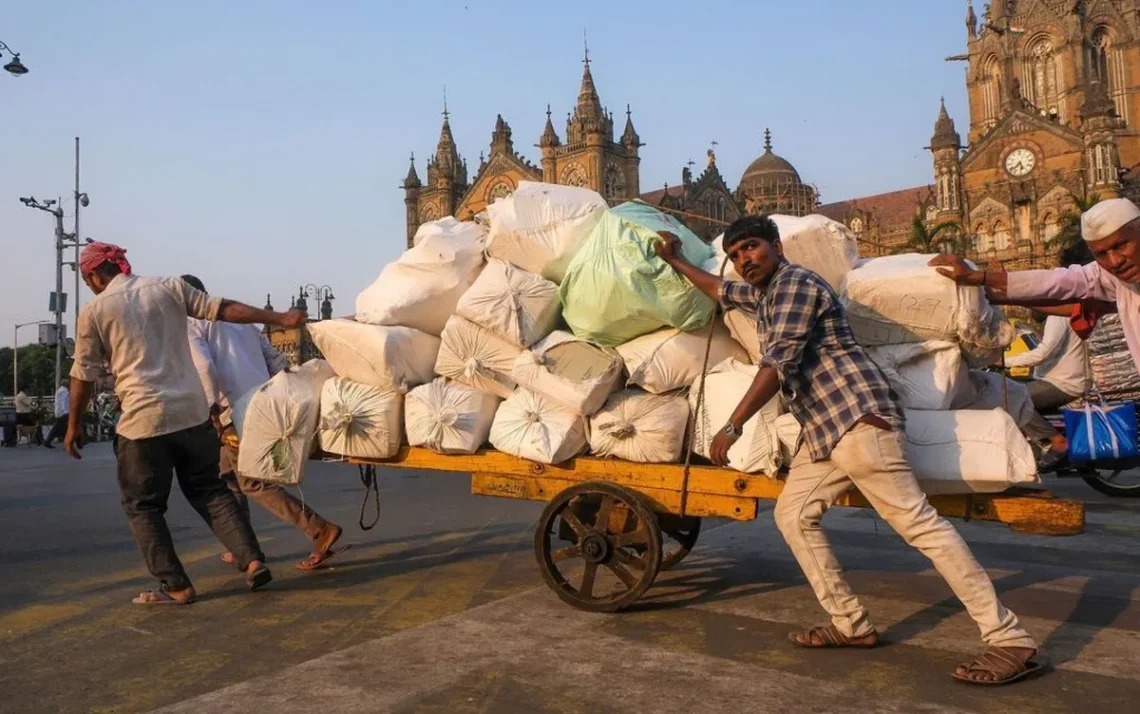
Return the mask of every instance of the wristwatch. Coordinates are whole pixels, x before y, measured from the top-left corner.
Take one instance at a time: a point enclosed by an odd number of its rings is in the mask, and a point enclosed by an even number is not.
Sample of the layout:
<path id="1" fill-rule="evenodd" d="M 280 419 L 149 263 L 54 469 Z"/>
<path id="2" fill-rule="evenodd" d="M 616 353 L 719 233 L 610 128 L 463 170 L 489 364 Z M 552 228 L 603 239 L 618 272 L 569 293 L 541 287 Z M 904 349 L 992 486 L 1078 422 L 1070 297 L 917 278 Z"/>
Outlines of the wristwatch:
<path id="1" fill-rule="evenodd" d="M 734 440 L 734 441 L 738 439 L 742 436 L 742 429 L 738 429 L 731 423 L 726 423 L 721 432 Z"/>

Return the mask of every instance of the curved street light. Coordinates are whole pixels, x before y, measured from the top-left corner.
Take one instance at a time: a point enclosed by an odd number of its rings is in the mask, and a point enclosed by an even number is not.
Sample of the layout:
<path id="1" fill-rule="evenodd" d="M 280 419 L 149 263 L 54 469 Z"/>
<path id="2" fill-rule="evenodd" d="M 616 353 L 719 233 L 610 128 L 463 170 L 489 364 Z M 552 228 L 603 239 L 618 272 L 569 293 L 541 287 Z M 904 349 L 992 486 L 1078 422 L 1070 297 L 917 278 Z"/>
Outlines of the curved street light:
<path id="1" fill-rule="evenodd" d="M 326 284 L 319 287 L 312 283 L 301 285 L 300 294 L 296 307 L 307 311 L 307 302 L 304 298 L 314 298 L 320 301 L 317 307 L 318 319 L 331 319 L 332 311 L 332 300 L 336 299 L 331 287 Z"/>
<path id="2" fill-rule="evenodd" d="M 27 67 L 20 62 L 19 54 L 14 51 L 8 46 L 4 42 L 0 41 L 0 58 L 5 50 L 13 57 L 8 63 L 3 66 L 4 70 L 15 76 L 21 76 L 29 71 Z"/>

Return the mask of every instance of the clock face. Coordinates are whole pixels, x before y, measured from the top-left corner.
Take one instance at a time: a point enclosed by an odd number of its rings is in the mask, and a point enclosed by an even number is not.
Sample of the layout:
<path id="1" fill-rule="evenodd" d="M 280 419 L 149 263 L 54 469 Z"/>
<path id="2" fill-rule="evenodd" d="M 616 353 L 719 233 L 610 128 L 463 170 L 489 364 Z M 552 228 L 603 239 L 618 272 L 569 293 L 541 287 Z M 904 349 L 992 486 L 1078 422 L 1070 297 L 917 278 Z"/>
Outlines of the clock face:
<path id="1" fill-rule="evenodd" d="M 1006 171 L 1012 175 L 1020 177 L 1025 176 L 1032 172 L 1035 166 L 1036 160 L 1035 154 L 1027 148 L 1020 148 L 1013 151 L 1006 157 L 1005 164 Z"/>

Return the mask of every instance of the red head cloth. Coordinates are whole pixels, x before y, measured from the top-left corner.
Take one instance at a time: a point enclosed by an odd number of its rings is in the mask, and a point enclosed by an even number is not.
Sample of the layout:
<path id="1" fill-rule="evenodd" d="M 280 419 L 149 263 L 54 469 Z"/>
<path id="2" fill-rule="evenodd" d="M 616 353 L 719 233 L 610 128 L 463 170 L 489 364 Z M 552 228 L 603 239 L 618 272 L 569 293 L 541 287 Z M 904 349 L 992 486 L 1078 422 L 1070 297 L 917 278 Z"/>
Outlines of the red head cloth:
<path id="1" fill-rule="evenodd" d="M 93 271 L 105 262 L 109 262 L 118 266 L 124 275 L 131 275 L 131 266 L 125 256 L 126 250 L 116 245 L 99 242 L 91 242 L 82 251 L 79 262 L 81 274 L 85 275 Z"/>

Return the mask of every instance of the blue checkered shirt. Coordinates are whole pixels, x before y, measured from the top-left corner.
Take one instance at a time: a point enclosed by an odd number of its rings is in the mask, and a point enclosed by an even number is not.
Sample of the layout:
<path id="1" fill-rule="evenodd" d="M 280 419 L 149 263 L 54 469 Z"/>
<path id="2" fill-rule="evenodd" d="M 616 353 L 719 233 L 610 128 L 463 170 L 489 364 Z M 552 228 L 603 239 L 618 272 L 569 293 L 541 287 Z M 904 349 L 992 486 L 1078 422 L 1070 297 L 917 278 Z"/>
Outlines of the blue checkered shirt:
<path id="1" fill-rule="evenodd" d="M 864 416 L 876 415 L 896 428 L 903 427 L 904 416 L 900 401 L 880 369 L 856 342 L 838 297 L 829 284 L 811 270 L 784 262 L 778 268 L 764 292 L 743 282 L 723 281 L 719 299 L 724 308 L 736 308 L 756 318 L 760 333 L 761 365 L 777 370 L 783 397 L 791 412 L 803 426 L 802 435 L 813 461 L 826 460 L 840 439 Z"/>

